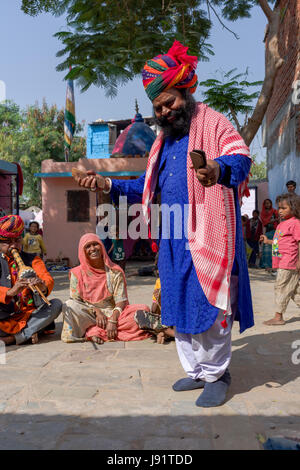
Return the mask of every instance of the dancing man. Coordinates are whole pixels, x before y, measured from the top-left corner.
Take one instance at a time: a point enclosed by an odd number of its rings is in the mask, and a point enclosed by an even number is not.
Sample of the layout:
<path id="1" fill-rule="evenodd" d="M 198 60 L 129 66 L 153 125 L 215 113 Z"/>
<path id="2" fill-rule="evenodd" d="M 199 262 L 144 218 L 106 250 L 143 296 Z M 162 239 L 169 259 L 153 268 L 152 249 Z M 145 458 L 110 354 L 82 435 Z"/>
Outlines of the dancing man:
<path id="1" fill-rule="evenodd" d="M 242 138 L 227 119 L 204 104 L 196 102 L 192 95 L 195 91 L 198 83 L 196 74 L 197 58 L 187 55 L 187 49 L 176 40 L 168 53 L 147 61 L 143 70 L 143 83 L 147 94 L 152 102 L 157 123 L 162 129 L 151 149 L 145 174 L 137 180 L 110 180 L 92 172 L 83 178 L 76 178 L 82 187 L 110 192 L 112 199 L 117 202 L 120 195 L 127 196 L 129 203 L 142 201 L 146 222 L 150 221 L 150 206 L 154 196 L 161 193 L 161 203 L 170 207 L 177 203 L 183 210 L 188 204 L 188 218 L 182 217 L 182 238 L 178 239 L 173 218 L 168 221 L 170 238 L 160 238 L 158 267 L 161 283 L 162 324 L 174 326 L 177 351 L 187 377 L 179 380 L 172 387 L 177 392 L 204 388 L 196 402 L 197 406 L 206 407 L 218 406 L 225 402 L 231 378 L 228 368 L 231 358 L 231 330 L 233 319 L 240 321 L 240 333 L 253 325 L 253 313 L 247 265 L 243 242 L 239 201 L 246 188 L 245 181 L 249 173 L 251 162 L 249 151 Z M 203 150 L 206 154 L 207 162 L 206 167 L 194 170 L 190 156 L 192 150 Z"/>

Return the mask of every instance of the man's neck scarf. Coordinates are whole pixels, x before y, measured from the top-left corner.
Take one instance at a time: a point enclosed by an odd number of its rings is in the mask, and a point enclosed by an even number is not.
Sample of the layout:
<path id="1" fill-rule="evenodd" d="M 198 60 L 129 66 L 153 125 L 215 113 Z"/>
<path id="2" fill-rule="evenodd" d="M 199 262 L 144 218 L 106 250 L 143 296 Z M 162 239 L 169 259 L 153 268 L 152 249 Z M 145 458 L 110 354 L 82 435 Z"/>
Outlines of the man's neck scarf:
<path id="1" fill-rule="evenodd" d="M 235 253 L 236 220 L 234 194 L 234 190 L 218 184 L 211 187 L 204 188 L 197 179 L 189 153 L 196 148 L 204 150 L 208 159 L 214 159 L 222 155 L 229 155 L 240 154 L 250 157 L 249 149 L 231 123 L 222 115 L 216 112 L 203 103 L 197 103 L 197 110 L 191 121 L 187 159 L 187 182 L 189 202 L 188 227 L 188 239 L 189 247 L 199 282 L 210 304 L 224 310 L 226 315 L 231 314 L 230 295 L 230 279 Z M 143 211 L 146 222 L 150 224 L 150 207 L 155 191 L 158 175 L 159 157 L 164 138 L 162 131 L 153 144 L 148 160 L 146 172 L 143 199 Z M 239 196 L 246 194 L 246 182 L 239 186 Z"/>
<path id="2" fill-rule="evenodd" d="M 175 40 L 172 46 L 166 54 L 157 56 L 147 61 L 142 72 L 143 84 L 146 92 L 151 101 L 152 101 L 163 92 L 173 87 L 178 88 L 188 88 L 190 93 L 194 93 L 198 84 L 197 77 L 195 70 L 197 66 L 197 57 L 187 55 L 188 47 L 184 47 L 180 42 Z"/>

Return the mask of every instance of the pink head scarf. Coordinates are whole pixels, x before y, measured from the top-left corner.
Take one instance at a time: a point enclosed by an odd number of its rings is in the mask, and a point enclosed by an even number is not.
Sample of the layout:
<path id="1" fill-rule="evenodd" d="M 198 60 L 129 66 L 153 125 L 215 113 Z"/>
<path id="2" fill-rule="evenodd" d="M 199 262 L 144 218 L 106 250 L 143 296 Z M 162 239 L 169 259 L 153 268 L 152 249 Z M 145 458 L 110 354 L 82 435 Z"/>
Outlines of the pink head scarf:
<path id="1" fill-rule="evenodd" d="M 77 286 L 79 295 L 82 299 L 91 303 L 97 303 L 112 295 L 114 293 L 109 291 L 107 285 L 106 270 L 98 269 L 91 266 L 85 253 L 85 248 L 88 243 L 96 242 L 100 245 L 104 264 L 109 270 L 120 271 L 123 277 L 126 291 L 126 281 L 124 272 L 121 267 L 111 261 L 100 238 L 95 233 L 87 233 L 80 238 L 78 250 L 78 256 L 80 263 L 80 265 L 70 270 L 74 274 L 78 281 L 78 285 Z"/>

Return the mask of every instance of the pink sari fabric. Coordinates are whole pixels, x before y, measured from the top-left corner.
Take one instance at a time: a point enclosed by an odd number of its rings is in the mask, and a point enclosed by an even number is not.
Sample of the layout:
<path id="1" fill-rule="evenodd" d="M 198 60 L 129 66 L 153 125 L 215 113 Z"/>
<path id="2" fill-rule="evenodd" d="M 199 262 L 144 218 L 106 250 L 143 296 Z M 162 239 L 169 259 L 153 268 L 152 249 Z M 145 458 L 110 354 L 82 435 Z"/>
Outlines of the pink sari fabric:
<path id="1" fill-rule="evenodd" d="M 134 319 L 134 315 L 136 311 L 140 309 L 149 311 L 149 307 L 147 305 L 139 304 L 135 304 L 133 305 L 127 305 L 120 315 L 118 320 L 117 331 L 117 338 L 113 341 L 134 341 L 143 340 L 150 337 L 152 335 L 144 330 L 140 329 Z M 86 334 L 86 338 L 89 338 L 95 336 L 100 338 L 104 341 L 109 341 L 108 339 L 106 330 L 102 329 L 96 325 L 87 329 Z"/>
<path id="2" fill-rule="evenodd" d="M 70 270 L 76 277 L 78 281 L 78 293 L 82 299 L 90 303 L 97 303 L 113 294 L 113 292 L 109 292 L 106 279 L 106 271 L 93 268 L 89 263 L 84 250 L 85 246 L 92 241 L 96 241 L 101 247 L 104 264 L 109 270 L 121 271 L 125 285 L 126 295 L 127 295 L 125 274 L 121 267 L 113 263 L 108 256 L 103 244 L 97 235 L 92 233 L 89 233 L 82 236 L 79 243 L 78 254 L 80 265 Z M 134 315 L 137 310 L 141 309 L 149 311 L 149 307 L 143 304 L 129 305 L 127 304 L 120 315 L 118 320 L 116 341 L 134 341 L 146 339 L 152 335 L 147 332 L 140 329 L 134 319 Z M 87 329 L 86 334 L 86 338 L 96 336 L 108 342 L 107 332 L 96 325 Z"/>
<path id="3" fill-rule="evenodd" d="M 104 265 L 109 269 L 121 272 L 123 277 L 125 286 L 126 286 L 126 281 L 124 272 L 121 267 L 111 261 L 100 238 L 95 234 L 91 233 L 87 233 L 80 238 L 78 250 L 78 257 L 81 264 L 70 271 L 74 274 L 78 281 L 78 291 L 81 298 L 85 301 L 92 303 L 97 303 L 113 294 L 108 290 L 106 276 L 106 271 L 94 268 L 90 265 L 86 256 L 84 248 L 88 243 L 97 242 L 101 247 Z"/>

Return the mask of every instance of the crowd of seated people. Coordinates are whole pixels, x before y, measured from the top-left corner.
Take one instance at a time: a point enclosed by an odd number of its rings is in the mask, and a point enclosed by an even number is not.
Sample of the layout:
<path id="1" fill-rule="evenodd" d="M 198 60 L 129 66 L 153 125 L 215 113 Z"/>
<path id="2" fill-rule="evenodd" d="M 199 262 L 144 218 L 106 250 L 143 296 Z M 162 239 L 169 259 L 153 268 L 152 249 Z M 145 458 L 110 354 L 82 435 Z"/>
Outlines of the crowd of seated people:
<path id="1" fill-rule="evenodd" d="M 24 231 L 24 221 L 17 215 L 8 215 L 0 219 L 0 338 L 6 345 L 15 344 L 19 345 L 28 342 L 37 343 L 40 335 L 53 333 L 55 329 L 54 320 L 63 312 L 63 325 L 61 338 L 64 343 L 90 341 L 100 344 L 107 341 L 135 341 L 142 340 L 154 335 L 160 343 L 173 336 L 173 330 L 160 323 L 160 310 L 154 311 L 153 304 L 151 311 L 146 304 L 129 304 L 125 274 L 120 265 L 111 260 L 100 238 L 94 233 L 84 234 L 79 241 L 78 252 L 79 265 L 69 271 L 70 289 L 70 299 L 63 304 L 59 299 L 47 299 L 54 286 L 54 281 L 39 254 L 25 252 L 22 236 Z M 20 268 L 13 253 L 17 251 L 22 263 L 27 269 L 27 276 L 20 277 Z M 143 312 L 143 320 L 141 323 L 141 315 L 136 312 Z"/>

